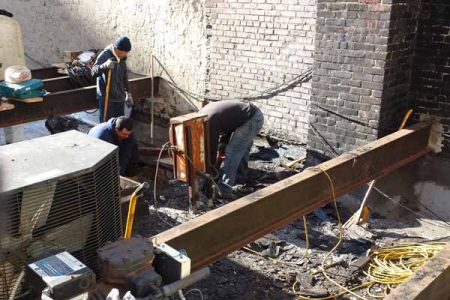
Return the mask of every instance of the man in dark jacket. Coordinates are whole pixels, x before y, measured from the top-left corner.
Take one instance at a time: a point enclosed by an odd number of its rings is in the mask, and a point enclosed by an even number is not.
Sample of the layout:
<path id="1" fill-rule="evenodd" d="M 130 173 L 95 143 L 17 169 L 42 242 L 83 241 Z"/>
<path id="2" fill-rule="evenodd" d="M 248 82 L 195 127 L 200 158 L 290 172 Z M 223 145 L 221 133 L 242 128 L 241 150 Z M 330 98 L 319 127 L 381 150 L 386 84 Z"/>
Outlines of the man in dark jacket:
<path id="1" fill-rule="evenodd" d="M 243 169 L 244 173 L 247 171 L 249 155 L 254 138 L 258 134 L 262 127 L 264 122 L 264 117 L 260 109 L 253 104 L 248 102 L 231 100 L 229 101 L 220 101 L 210 103 L 200 110 L 199 113 L 206 114 L 209 125 L 211 157 L 211 164 L 214 165 L 216 160 L 219 140 L 219 135 L 231 135 L 229 142 L 225 149 L 225 159 L 219 173 L 218 185 L 224 199 L 232 197 L 233 186 L 235 185 L 238 168 Z M 241 174 L 246 176 L 247 174 Z"/>
<path id="2" fill-rule="evenodd" d="M 115 42 L 104 49 L 98 56 L 96 61 L 91 70 L 92 76 L 97 78 L 97 99 L 99 103 L 99 117 L 100 123 L 103 122 L 103 116 L 108 74 L 108 70 L 111 70 L 111 78 L 109 94 L 106 120 L 108 120 L 112 117 L 124 116 L 124 103 L 129 107 L 133 106 L 133 101 L 129 86 L 128 79 L 126 61 L 128 53 L 131 51 L 131 41 L 126 37 L 121 35 Z"/>
<path id="3" fill-rule="evenodd" d="M 88 132 L 88 135 L 102 140 L 115 145 L 119 147 L 119 155 L 120 175 L 130 177 L 135 176 L 137 172 L 138 158 L 138 148 L 132 130 L 133 124 L 131 119 L 122 116 L 117 118 L 113 118 L 106 122 L 97 125 Z"/>

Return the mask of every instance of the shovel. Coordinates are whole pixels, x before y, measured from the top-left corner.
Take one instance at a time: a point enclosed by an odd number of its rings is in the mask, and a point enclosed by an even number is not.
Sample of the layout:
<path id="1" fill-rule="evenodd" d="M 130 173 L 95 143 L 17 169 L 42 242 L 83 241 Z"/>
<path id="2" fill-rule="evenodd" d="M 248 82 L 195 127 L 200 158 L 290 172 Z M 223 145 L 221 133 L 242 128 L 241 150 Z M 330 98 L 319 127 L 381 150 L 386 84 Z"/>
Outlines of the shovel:
<path id="1" fill-rule="evenodd" d="M 343 226 L 344 228 L 348 228 L 355 225 L 360 225 L 368 222 L 368 221 L 370 217 L 370 210 L 368 206 L 367 207 L 369 196 L 376 182 L 376 180 L 374 180 L 369 183 L 369 187 L 364 197 L 359 209 L 357 211 Z M 412 109 L 409 109 L 403 119 L 401 124 L 398 130 L 402 130 L 413 111 Z"/>

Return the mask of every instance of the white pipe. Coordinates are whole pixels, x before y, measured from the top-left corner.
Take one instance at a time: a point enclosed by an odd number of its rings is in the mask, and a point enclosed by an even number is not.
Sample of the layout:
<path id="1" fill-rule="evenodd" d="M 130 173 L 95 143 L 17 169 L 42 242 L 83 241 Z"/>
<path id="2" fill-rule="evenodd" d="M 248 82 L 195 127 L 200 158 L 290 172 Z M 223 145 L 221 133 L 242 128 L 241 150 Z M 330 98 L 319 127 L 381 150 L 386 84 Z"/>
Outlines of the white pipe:
<path id="1" fill-rule="evenodd" d="M 178 292 L 178 296 L 180 300 L 186 300 L 186 298 L 185 298 L 183 293 L 182 290 L 179 290 Z"/>
<path id="2" fill-rule="evenodd" d="M 154 137 L 153 133 L 154 125 L 154 62 L 153 64 L 154 56 L 152 52 L 151 59 L 151 129 L 151 143 L 153 146 L 154 142 Z"/>
<path id="3" fill-rule="evenodd" d="M 207 277 L 210 275 L 210 268 L 206 267 L 193 273 L 173 283 L 166 285 L 162 287 L 163 294 L 167 297 L 168 297 L 180 290 L 181 290 Z"/>

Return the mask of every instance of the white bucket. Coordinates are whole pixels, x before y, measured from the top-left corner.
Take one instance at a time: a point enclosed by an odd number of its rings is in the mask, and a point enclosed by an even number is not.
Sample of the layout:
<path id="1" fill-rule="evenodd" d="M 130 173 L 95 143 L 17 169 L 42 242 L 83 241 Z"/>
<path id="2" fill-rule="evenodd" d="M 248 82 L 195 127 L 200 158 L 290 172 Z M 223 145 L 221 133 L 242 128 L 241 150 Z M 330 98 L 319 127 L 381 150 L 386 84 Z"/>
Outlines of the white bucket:
<path id="1" fill-rule="evenodd" d="M 20 83 L 31 79 L 32 78 L 30 69 L 24 66 L 14 65 L 16 66 L 11 66 L 6 69 L 4 79 L 6 82 L 13 83 Z"/>

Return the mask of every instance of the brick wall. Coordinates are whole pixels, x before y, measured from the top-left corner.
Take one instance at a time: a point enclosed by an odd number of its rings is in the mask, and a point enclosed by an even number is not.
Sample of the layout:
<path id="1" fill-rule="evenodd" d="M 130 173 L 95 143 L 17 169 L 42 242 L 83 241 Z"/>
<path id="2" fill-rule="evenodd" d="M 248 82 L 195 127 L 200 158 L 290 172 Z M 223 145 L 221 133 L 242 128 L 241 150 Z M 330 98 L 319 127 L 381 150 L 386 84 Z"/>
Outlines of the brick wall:
<path id="1" fill-rule="evenodd" d="M 416 111 L 418 115 L 428 114 L 433 117 L 437 117 L 444 126 L 444 130 L 447 135 L 444 139 L 444 145 L 443 156 L 448 159 L 450 158 L 450 139 L 448 135 L 450 131 L 450 2 L 446 0 L 422 0 L 422 6 L 419 24 L 412 90 L 416 99 Z"/>
<path id="2" fill-rule="evenodd" d="M 382 101 L 380 110 L 379 131 L 379 137 L 396 130 L 401 122 L 406 112 L 409 108 L 413 108 L 414 104 L 411 100 L 411 94 L 410 92 L 413 66 L 415 55 L 416 29 L 418 25 L 419 6 L 420 0 L 397 0 L 392 4 L 391 11 L 383 14 L 383 18 L 390 20 L 388 28 L 380 30 L 380 37 L 387 39 L 387 54 L 385 62 L 381 61 L 378 62 L 379 66 L 385 68 L 384 81 L 378 87 L 382 93 Z"/>
<path id="3" fill-rule="evenodd" d="M 325 138 L 331 147 L 335 148 L 338 154 L 353 149 L 377 138 L 378 132 L 377 128 L 380 114 L 380 107 L 382 100 L 382 90 L 385 73 L 384 69 L 388 52 L 388 31 L 391 5 L 380 0 L 340 1 L 322 0 L 318 2 L 316 30 L 314 73 L 313 77 L 310 116 L 311 126 L 308 137 L 308 149 L 330 157 L 335 155 L 319 136 Z M 320 109 L 316 105 L 329 110 L 330 112 Z M 339 113 L 339 116 L 329 112 Z"/>
<path id="4" fill-rule="evenodd" d="M 287 82 L 306 71 L 313 63 L 316 0 L 206 0 L 206 14 L 209 20 L 208 45 L 210 50 L 208 76 L 209 88 L 209 95 L 224 98 L 239 98 L 243 96 L 253 95 Z M 265 115 L 265 124 L 263 130 L 281 137 L 306 143 L 307 133 L 307 107 L 310 96 L 310 83 L 308 82 L 288 89 L 268 99 L 259 100 L 255 103 L 261 107 Z"/>

